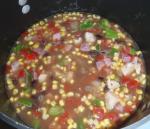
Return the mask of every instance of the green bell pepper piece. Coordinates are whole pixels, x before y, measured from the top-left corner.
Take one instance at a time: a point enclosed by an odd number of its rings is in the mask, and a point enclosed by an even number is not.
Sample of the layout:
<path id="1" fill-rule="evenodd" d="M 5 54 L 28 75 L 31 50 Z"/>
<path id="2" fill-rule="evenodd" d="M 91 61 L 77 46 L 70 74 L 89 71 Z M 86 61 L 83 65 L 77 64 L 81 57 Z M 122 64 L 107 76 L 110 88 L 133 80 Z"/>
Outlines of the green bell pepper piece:
<path id="1" fill-rule="evenodd" d="M 33 125 L 33 129 L 40 129 L 40 121 L 38 119 L 34 119 L 36 120 L 33 120 L 32 127 Z"/>
<path id="2" fill-rule="evenodd" d="M 19 98 L 18 101 L 21 105 L 28 107 L 32 107 L 32 105 L 33 103 L 31 99 L 27 98 Z"/>
<path id="3" fill-rule="evenodd" d="M 112 29 L 111 28 L 107 28 L 106 30 L 105 28 L 105 34 L 106 38 L 113 39 L 117 39 L 118 37 L 118 33 Z"/>
<path id="4" fill-rule="evenodd" d="M 31 73 L 25 69 L 25 74 L 26 74 L 25 78 L 26 86 L 28 87 L 32 86 L 31 85 L 32 78 L 33 78 Z"/>
<path id="5" fill-rule="evenodd" d="M 64 108 L 60 106 L 53 106 L 55 107 L 51 107 L 48 112 L 50 116 L 54 116 L 54 117 L 64 113 Z"/>
<path id="6" fill-rule="evenodd" d="M 78 120 L 77 123 L 77 129 L 85 129 L 85 126 L 82 120 Z"/>
<path id="7" fill-rule="evenodd" d="M 136 50 L 134 48 L 130 48 L 130 53 L 131 55 L 135 55 L 136 54 Z"/>
<path id="8" fill-rule="evenodd" d="M 100 27 L 105 30 L 106 29 L 110 27 L 110 24 L 108 20 L 106 19 L 102 19 L 100 22 Z"/>
<path id="9" fill-rule="evenodd" d="M 26 47 L 25 46 L 24 44 L 17 44 L 17 45 L 13 47 L 12 51 L 17 53 L 18 52 L 22 49 Z"/>
<path id="10" fill-rule="evenodd" d="M 89 21 L 91 20 L 87 20 L 83 22 L 80 24 L 80 29 L 87 29 L 93 27 L 93 22 Z"/>
<path id="11" fill-rule="evenodd" d="M 118 49 L 114 48 L 112 48 L 108 54 L 109 56 L 113 57 L 115 53 L 119 52 L 118 51 Z"/>
<path id="12" fill-rule="evenodd" d="M 99 52 L 100 50 L 100 45 L 98 44 L 96 44 L 95 48 L 97 49 L 95 50 Z"/>
<path id="13" fill-rule="evenodd" d="M 101 99 L 95 98 L 92 102 L 93 105 L 97 106 L 101 106 L 101 102 L 103 101 L 99 100 Z"/>

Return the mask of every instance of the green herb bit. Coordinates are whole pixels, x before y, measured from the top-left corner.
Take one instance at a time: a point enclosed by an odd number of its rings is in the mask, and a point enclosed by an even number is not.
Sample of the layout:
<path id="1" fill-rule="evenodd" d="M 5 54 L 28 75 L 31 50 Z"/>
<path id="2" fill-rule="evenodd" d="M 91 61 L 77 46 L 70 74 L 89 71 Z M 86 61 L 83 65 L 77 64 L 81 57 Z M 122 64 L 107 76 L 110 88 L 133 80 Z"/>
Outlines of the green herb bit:
<path id="1" fill-rule="evenodd" d="M 130 48 L 130 53 L 131 55 L 135 55 L 136 54 L 136 50 L 134 48 Z"/>
<path id="2" fill-rule="evenodd" d="M 48 112 L 50 116 L 54 116 L 54 117 L 64 113 L 64 108 L 60 106 L 53 106 L 55 107 L 51 107 Z"/>
<path id="3" fill-rule="evenodd" d="M 108 54 L 109 56 L 113 57 L 115 53 L 119 52 L 118 51 L 118 49 L 114 48 L 112 48 Z"/>
<path id="4" fill-rule="evenodd" d="M 87 29 L 93 27 L 93 22 L 89 20 L 87 20 L 83 22 L 80 24 L 80 29 Z"/>
<path id="5" fill-rule="evenodd" d="M 118 33 L 112 29 L 111 28 L 107 28 L 106 30 L 105 28 L 105 34 L 106 38 L 113 39 L 117 39 L 118 37 Z"/>
<path id="6" fill-rule="evenodd" d="M 33 129 L 40 129 L 40 121 L 38 119 L 34 119 L 36 120 L 33 120 L 32 126 L 33 124 Z"/>
<path id="7" fill-rule="evenodd" d="M 110 24 L 108 20 L 106 19 L 102 19 L 100 22 L 100 27 L 105 30 L 106 29 L 110 27 Z"/>
<path id="8" fill-rule="evenodd" d="M 21 105 L 28 107 L 32 107 L 32 105 L 33 103 L 31 99 L 25 98 L 19 98 L 18 101 Z"/>
<path id="9" fill-rule="evenodd" d="M 64 66 L 68 64 L 68 63 L 67 59 L 63 58 L 59 59 L 58 58 L 58 63 L 60 66 Z"/>
<path id="10" fill-rule="evenodd" d="M 31 86 L 31 82 L 33 77 L 32 76 L 32 75 L 29 71 L 25 70 L 26 77 L 25 78 L 26 86 L 29 87 Z"/>
<path id="11" fill-rule="evenodd" d="M 97 106 L 101 106 L 101 102 L 103 101 L 97 98 L 95 98 L 92 102 L 93 105 Z"/>
<path id="12" fill-rule="evenodd" d="M 21 49 L 25 48 L 25 45 L 23 44 L 18 44 L 14 47 L 13 47 L 12 51 L 16 53 L 20 51 Z"/>
<path id="13" fill-rule="evenodd" d="M 85 124 L 84 126 L 83 120 L 78 120 L 77 123 L 77 129 L 85 129 Z"/>
<path id="14" fill-rule="evenodd" d="M 96 44 L 95 48 L 97 49 L 95 50 L 99 52 L 100 50 L 100 45 L 98 44 Z"/>

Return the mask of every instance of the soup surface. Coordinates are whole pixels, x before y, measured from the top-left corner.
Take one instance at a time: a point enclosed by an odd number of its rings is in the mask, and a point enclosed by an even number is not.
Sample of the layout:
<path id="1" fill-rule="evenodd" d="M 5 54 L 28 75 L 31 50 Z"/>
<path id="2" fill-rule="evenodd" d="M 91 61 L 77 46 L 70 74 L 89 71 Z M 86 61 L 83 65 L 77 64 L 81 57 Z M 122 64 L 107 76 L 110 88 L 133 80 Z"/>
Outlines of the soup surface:
<path id="1" fill-rule="evenodd" d="M 62 14 L 58 14 L 43 20 L 33 25 L 19 37 L 10 54 L 6 67 L 6 77 L 8 96 L 16 112 L 23 121 L 35 129 L 109 129 L 118 126 L 118 123 L 122 123 L 127 118 L 136 110 L 143 96 L 143 92 L 145 85 L 145 69 L 141 51 L 137 47 L 134 41 L 118 25 L 96 15 L 84 13 L 76 12 L 71 13 L 67 12 Z"/>

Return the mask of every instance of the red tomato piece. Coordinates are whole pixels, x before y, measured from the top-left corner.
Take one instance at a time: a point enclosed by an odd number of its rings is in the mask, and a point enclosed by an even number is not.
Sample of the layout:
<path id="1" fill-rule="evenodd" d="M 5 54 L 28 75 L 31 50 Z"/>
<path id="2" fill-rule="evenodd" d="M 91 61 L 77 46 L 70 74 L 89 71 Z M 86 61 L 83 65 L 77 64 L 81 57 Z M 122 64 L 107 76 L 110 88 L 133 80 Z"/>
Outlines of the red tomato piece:
<path id="1" fill-rule="evenodd" d="M 104 55 L 101 54 L 96 56 L 96 61 L 99 61 L 104 60 Z"/>
<path id="2" fill-rule="evenodd" d="M 23 36 L 23 38 L 29 34 L 28 31 L 24 31 L 21 35 L 22 38 Z"/>
<path id="3" fill-rule="evenodd" d="M 51 28 L 51 30 L 53 33 L 57 33 L 61 31 L 60 30 L 58 27 L 55 27 Z"/>
<path id="4" fill-rule="evenodd" d="M 101 30 L 97 28 L 91 28 L 87 30 L 89 32 L 97 34 L 102 32 L 101 31 Z"/>
<path id="5" fill-rule="evenodd" d="M 63 114 L 59 116 L 58 120 L 59 124 L 63 125 L 67 125 L 66 124 L 69 114 L 66 112 L 64 112 Z"/>
<path id="6" fill-rule="evenodd" d="M 18 77 L 21 78 L 25 77 L 25 74 L 24 69 L 23 71 L 22 69 L 18 71 Z"/>
<path id="7" fill-rule="evenodd" d="M 129 89 L 133 89 L 133 90 L 138 88 L 139 86 L 139 82 L 136 80 L 129 76 L 123 76 L 121 80 L 122 85 L 123 84 L 127 84 L 127 86 Z"/>
<path id="8" fill-rule="evenodd" d="M 104 110 L 103 109 L 98 107 L 94 107 L 93 109 L 93 113 L 97 115 L 98 115 L 99 119 L 98 117 L 98 120 L 102 120 L 104 117 Z"/>
<path id="9" fill-rule="evenodd" d="M 130 106 L 125 106 L 124 109 L 124 111 L 128 113 L 132 113 L 133 112 L 133 108 Z"/>
<path id="10" fill-rule="evenodd" d="M 81 99 L 77 97 L 70 97 L 68 98 L 67 98 L 65 102 L 66 106 L 66 107 L 70 107 L 74 108 L 80 105 L 81 103 Z"/>
<path id="11" fill-rule="evenodd" d="M 32 113 L 34 116 L 39 118 L 41 116 L 41 112 L 40 112 L 35 109 L 34 110 L 33 108 Z"/>
<path id="12" fill-rule="evenodd" d="M 106 49 L 110 48 L 110 42 L 106 40 L 102 40 L 101 44 L 101 48 L 104 49 Z"/>
<path id="13" fill-rule="evenodd" d="M 68 92 L 72 90 L 72 86 L 68 84 L 65 84 L 64 87 L 65 92 Z"/>
<path id="14" fill-rule="evenodd" d="M 20 51 L 20 55 L 24 56 L 25 57 L 28 55 L 28 51 L 30 50 L 27 49 L 23 49 Z"/>
<path id="15" fill-rule="evenodd" d="M 114 122 L 119 120 L 119 115 L 115 112 L 110 112 L 108 113 L 107 113 L 105 117 L 108 119 L 110 119 L 110 120 L 114 121 Z"/>
<path id="16" fill-rule="evenodd" d="M 122 48 L 122 52 L 126 54 L 129 54 L 130 52 L 130 47 L 126 46 Z"/>
<path id="17" fill-rule="evenodd" d="M 26 59 L 31 60 L 37 59 L 38 54 L 34 52 L 30 53 L 28 53 L 26 57 Z"/>

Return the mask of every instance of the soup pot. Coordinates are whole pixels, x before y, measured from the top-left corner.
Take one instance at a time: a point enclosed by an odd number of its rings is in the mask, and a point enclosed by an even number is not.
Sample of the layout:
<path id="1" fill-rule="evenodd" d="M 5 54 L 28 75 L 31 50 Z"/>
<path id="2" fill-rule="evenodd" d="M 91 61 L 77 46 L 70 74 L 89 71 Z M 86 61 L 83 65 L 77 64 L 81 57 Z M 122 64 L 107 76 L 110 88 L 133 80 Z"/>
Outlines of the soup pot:
<path id="1" fill-rule="evenodd" d="M 130 129 L 136 128 L 150 119 L 149 115 L 150 111 L 150 74 L 150 45 L 149 40 L 150 28 L 149 24 L 150 24 L 150 5 L 148 0 L 89 0 L 28 0 L 26 4 L 30 5 L 30 10 L 22 10 L 22 6 L 18 5 L 18 0 L 12 0 L 8 1 L 4 0 L 6 1 L 1 1 L 0 8 L 1 9 L 0 14 L 1 18 L 0 19 L 0 119 L 6 123 L 1 125 L 0 127 L 5 128 L 12 128 L 14 127 L 20 129 L 26 129 L 31 128 L 26 125 L 19 119 L 14 111 L 11 107 L 10 103 L 8 100 L 5 89 L 5 79 L 4 68 L 11 48 L 19 36 L 19 34 L 36 22 L 51 15 L 67 11 L 76 11 L 92 13 L 97 14 L 117 23 L 123 27 L 133 38 L 136 42 L 143 53 L 144 58 L 146 67 L 147 79 L 147 86 L 145 91 L 144 98 L 137 111 L 119 128 Z M 3 126 L 7 124 L 11 126 Z"/>

